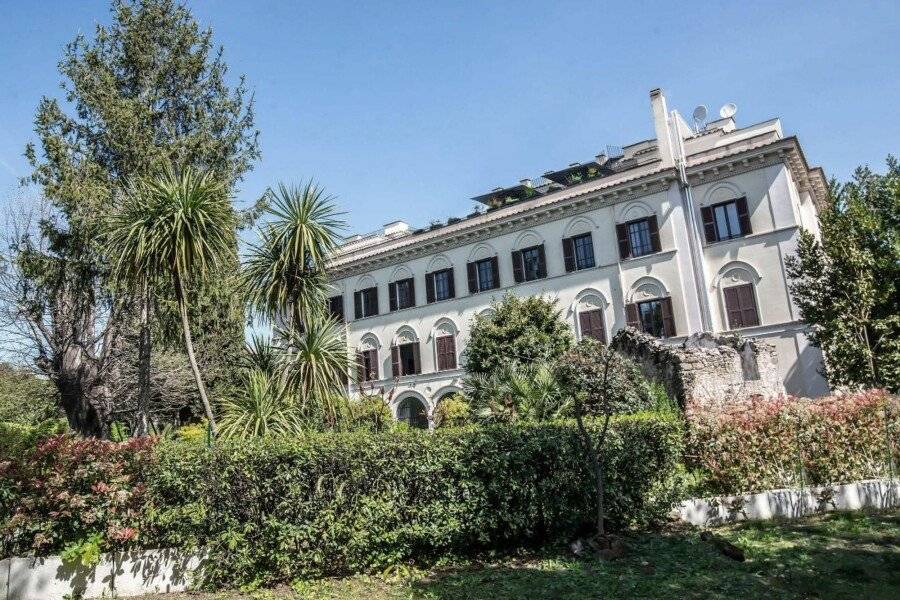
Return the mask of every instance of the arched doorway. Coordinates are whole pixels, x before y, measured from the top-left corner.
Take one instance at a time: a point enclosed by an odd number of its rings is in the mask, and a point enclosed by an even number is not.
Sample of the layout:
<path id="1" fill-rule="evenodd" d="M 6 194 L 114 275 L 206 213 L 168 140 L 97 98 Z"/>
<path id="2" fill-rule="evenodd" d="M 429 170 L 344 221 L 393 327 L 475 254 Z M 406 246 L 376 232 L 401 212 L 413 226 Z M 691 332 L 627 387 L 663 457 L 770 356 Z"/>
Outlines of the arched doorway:
<path id="1" fill-rule="evenodd" d="M 423 429 L 428 429 L 429 425 L 428 420 L 427 410 L 423 402 L 417 398 L 410 396 L 400 401 L 397 412 L 397 417 L 398 421 L 403 422 L 414 428 Z"/>

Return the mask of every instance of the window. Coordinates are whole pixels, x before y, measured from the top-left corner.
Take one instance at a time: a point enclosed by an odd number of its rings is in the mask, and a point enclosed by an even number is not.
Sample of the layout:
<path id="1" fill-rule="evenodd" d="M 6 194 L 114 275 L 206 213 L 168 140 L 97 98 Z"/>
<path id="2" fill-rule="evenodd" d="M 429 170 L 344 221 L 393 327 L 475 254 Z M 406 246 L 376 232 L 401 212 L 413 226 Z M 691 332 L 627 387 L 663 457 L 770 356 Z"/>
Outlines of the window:
<path id="1" fill-rule="evenodd" d="M 746 198 L 740 198 L 706 207 L 702 207 L 701 212 L 703 220 L 705 238 L 708 243 L 738 238 L 752 233 Z"/>
<path id="2" fill-rule="evenodd" d="M 616 225 L 621 259 L 635 258 L 661 251 L 657 219 L 655 215 Z"/>
<path id="3" fill-rule="evenodd" d="M 328 301 L 328 310 L 329 314 L 340 321 L 344 321 L 344 311 L 343 296 L 339 294 L 338 296 L 330 297 Z"/>
<path id="4" fill-rule="evenodd" d="M 563 239 L 563 245 L 565 268 L 567 272 L 591 268 L 595 266 L 591 232 L 579 235 Z"/>
<path id="5" fill-rule="evenodd" d="M 415 306 L 414 278 L 409 278 L 389 283 L 389 299 L 391 311 L 408 308 Z"/>
<path id="6" fill-rule="evenodd" d="M 426 298 L 428 303 L 454 298 L 455 294 L 453 272 L 453 268 L 426 273 Z"/>
<path id="7" fill-rule="evenodd" d="M 756 301 L 752 284 L 744 284 L 723 289 L 729 328 L 734 329 L 756 326 L 760 324 Z"/>
<path id="8" fill-rule="evenodd" d="M 626 305 L 626 311 L 627 325 L 633 327 L 656 337 L 670 337 L 676 335 L 671 300 L 670 298 L 660 298 Z"/>
<path id="9" fill-rule="evenodd" d="M 378 300 L 377 287 L 371 287 L 354 293 L 354 310 L 356 319 L 373 316 L 378 314 Z"/>
<path id="10" fill-rule="evenodd" d="M 436 338 L 435 342 L 436 346 L 437 360 L 437 366 L 439 371 L 452 370 L 457 368 L 456 352 L 455 343 L 455 339 L 453 335 L 445 335 Z"/>
<path id="11" fill-rule="evenodd" d="M 606 339 L 603 318 L 603 313 L 601 309 L 593 309 L 579 312 L 579 321 L 581 336 L 582 339 L 587 338 L 595 339 L 606 344 Z"/>
<path id="12" fill-rule="evenodd" d="M 526 248 L 522 250 L 513 252 L 512 257 L 514 278 L 517 283 L 525 281 L 530 281 L 546 277 L 546 260 L 543 244 L 537 246 Z"/>
<path id="13" fill-rule="evenodd" d="M 416 374 L 420 374 L 420 365 L 419 342 L 409 342 L 401 344 L 392 347 L 392 372 L 394 377 Z"/>
<path id="14" fill-rule="evenodd" d="M 405 423 L 411 427 L 421 429 L 428 429 L 428 420 L 427 411 L 423 403 L 416 398 L 410 397 L 403 399 L 398 407 L 398 411 L 397 415 L 398 421 Z"/>
<path id="15" fill-rule="evenodd" d="M 500 287 L 499 276 L 498 261 L 496 257 L 493 257 L 469 263 L 467 265 L 469 289 L 470 293 L 475 293 Z"/>
<path id="16" fill-rule="evenodd" d="M 377 350 L 373 349 L 368 349 L 357 353 L 357 382 L 364 382 L 373 381 L 378 379 L 378 361 Z"/>

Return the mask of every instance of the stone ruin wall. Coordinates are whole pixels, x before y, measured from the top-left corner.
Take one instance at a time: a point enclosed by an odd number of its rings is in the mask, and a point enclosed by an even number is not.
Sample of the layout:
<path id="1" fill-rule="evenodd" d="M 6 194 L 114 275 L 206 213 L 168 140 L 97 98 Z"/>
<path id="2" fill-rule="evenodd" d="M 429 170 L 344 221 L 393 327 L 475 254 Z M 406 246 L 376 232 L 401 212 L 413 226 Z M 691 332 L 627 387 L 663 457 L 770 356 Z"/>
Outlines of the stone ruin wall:
<path id="1" fill-rule="evenodd" d="M 786 394 L 778 367 L 776 350 L 772 344 L 735 335 L 694 334 L 679 345 L 668 345 L 651 336 L 630 328 L 623 328 L 613 339 L 611 345 L 637 362 L 647 378 L 664 384 L 669 394 L 687 411 L 695 408 L 720 409 L 735 401 L 753 397 L 770 398 Z"/>

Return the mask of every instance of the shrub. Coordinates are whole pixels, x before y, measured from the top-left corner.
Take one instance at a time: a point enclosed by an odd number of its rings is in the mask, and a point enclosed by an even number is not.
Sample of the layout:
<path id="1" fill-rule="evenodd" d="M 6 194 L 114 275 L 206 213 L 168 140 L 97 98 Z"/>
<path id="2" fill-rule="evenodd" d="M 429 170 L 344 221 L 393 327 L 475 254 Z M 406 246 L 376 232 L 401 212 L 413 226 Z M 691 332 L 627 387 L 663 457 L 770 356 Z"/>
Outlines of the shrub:
<path id="1" fill-rule="evenodd" d="M 474 319 L 466 349 L 466 369 L 468 373 L 490 374 L 502 366 L 512 363 L 529 364 L 533 362 L 547 362 L 555 360 L 573 345 L 574 341 L 570 327 L 561 317 L 555 301 L 549 301 L 537 296 L 522 298 L 507 293 L 501 301 L 493 303 L 491 314 L 487 316 L 479 315 Z"/>
<path id="2" fill-rule="evenodd" d="M 565 397 L 552 368 L 545 363 L 524 366 L 513 363 L 504 366 L 489 374 L 476 373 L 468 376 L 464 383 L 465 392 L 470 401 L 472 415 L 475 420 L 485 423 L 552 420 L 572 415 L 570 400 Z"/>
<path id="3" fill-rule="evenodd" d="M 471 422 L 470 415 L 471 408 L 469 404 L 463 397 L 458 394 L 452 394 L 454 395 L 441 399 L 433 411 L 433 420 L 435 428 L 445 428 L 465 426 Z"/>
<path id="4" fill-rule="evenodd" d="M 34 425 L 30 425 L 14 422 L 0 422 L 0 461 L 20 457 L 33 450 L 36 445 L 47 438 L 63 433 L 68 428 L 64 419 L 49 419 Z"/>
<path id="5" fill-rule="evenodd" d="M 583 395 L 587 414 L 597 414 L 602 410 L 596 392 L 602 388 L 607 357 L 612 353 L 607 374 L 608 380 L 607 386 L 609 397 L 610 408 L 613 413 L 633 413 L 650 409 L 657 403 L 653 389 L 636 364 L 625 356 L 592 339 L 585 338 L 574 348 L 560 358 L 557 365 L 557 375 L 563 387 L 564 393 Z"/>
<path id="6" fill-rule="evenodd" d="M 143 513 L 144 476 L 150 461 L 154 438 L 135 438 L 121 444 L 92 438 L 78 439 L 69 435 L 58 435 L 45 440 L 17 460 L 0 462 L 0 533 L 3 539 L 3 554 L 46 553 L 59 550 L 65 546 L 83 544 L 93 539 L 101 551 L 124 547 L 140 542 L 140 524 Z"/>
<path id="7" fill-rule="evenodd" d="M 895 473 L 900 460 L 900 444 L 896 442 L 900 426 L 900 401 L 883 391 L 869 391 L 813 400 L 788 397 L 762 402 L 748 402 L 729 408 L 727 412 L 693 412 L 688 428 L 686 458 L 688 468 L 700 470 L 705 476 L 707 491 L 711 493 L 737 493 L 792 486 L 834 484 Z"/>
<path id="8" fill-rule="evenodd" d="M 39 377 L 29 370 L 0 361 L 0 422 L 13 422 L 28 425 L 37 425 L 47 420 L 61 416 L 58 401 L 58 394 L 54 386 L 48 379 Z"/>
<path id="9" fill-rule="evenodd" d="M 374 432 L 381 432 L 392 428 L 395 423 L 390 409 L 385 399 L 379 395 L 368 395 L 349 401 L 349 409 L 350 429 Z"/>
<path id="10" fill-rule="evenodd" d="M 263 584 L 377 569 L 395 563 L 544 542 L 574 534 L 593 517 L 593 485 L 576 429 L 571 422 L 535 425 L 448 429 L 435 432 L 395 431 L 382 434 L 312 434 L 300 440 L 263 440 L 224 444 L 212 449 L 172 442 L 161 445 L 158 465 L 148 490 L 156 535 L 161 545 L 206 545 L 212 552 L 210 583 L 216 585 Z M 608 463 L 610 523 L 617 528 L 660 522 L 670 508 L 674 497 L 669 478 L 679 458 L 681 434 L 676 422 L 644 417 L 626 417 L 615 420 L 610 431 Z"/>

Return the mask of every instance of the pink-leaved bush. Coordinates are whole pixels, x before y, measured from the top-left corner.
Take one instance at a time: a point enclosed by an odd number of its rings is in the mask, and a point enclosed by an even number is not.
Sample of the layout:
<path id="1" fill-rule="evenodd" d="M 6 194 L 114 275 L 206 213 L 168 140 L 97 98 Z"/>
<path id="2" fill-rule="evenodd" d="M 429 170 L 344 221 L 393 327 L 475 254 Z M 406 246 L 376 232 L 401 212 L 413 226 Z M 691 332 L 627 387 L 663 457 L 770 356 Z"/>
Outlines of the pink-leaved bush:
<path id="1" fill-rule="evenodd" d="M 699 470 L 704 477 L 706 490 L 712 493 L 732 494 L 788 487 L 835 484 L 874 477 L 897 475 L 900 459 L 900 399 L 882 390 L 870 390 L 856 393 L 835 395 L 817 399 L 783 397 L 771 400 L 751 400 L 716 411 L 693 411 L 689 418 L 685 459 L 689 468 Z"/>

